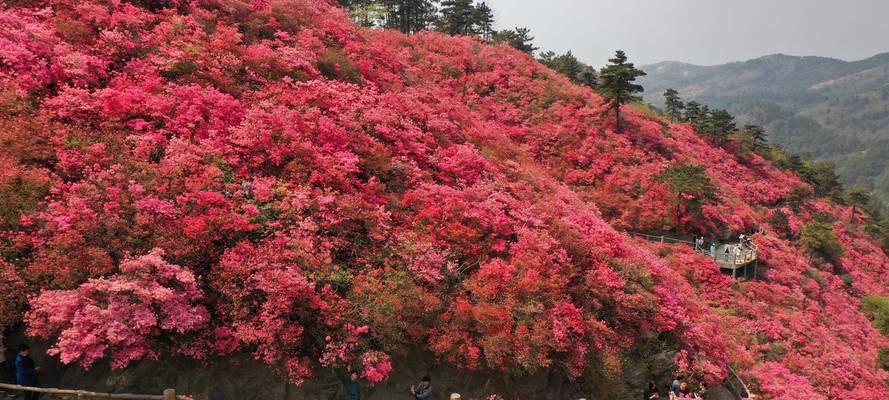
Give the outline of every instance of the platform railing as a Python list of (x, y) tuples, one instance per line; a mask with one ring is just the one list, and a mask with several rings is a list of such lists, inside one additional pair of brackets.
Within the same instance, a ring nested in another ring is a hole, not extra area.
[(11, 384), (0, 383), (0, 388), (8, 391), (27, 392), (34, 392), (54, 395), (62, 398), (71, 399), (105, 399), (128, 400), (183, 400), (189, 398), (185, 396), (177, 396), (174, 389), (167, 389), (160, 395), (131, 394), (127, 393), (105, 393), (80, 390), (51, 388), (33, 387)]

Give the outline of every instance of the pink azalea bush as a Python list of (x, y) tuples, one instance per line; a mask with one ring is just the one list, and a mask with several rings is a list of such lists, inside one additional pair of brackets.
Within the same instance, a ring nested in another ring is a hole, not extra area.
[(90, 279), (75, 289), (43, 291), (31, 301), (31, 309), (25, 317), (30, 334), (46, 338), (57, 336), (58, 340), (48, 353), (59, 356), (64, 363), (77, 362), (86, 368), (103, 357), (109, 357), (114, 368), (121, 368), (134, 360), (157, 357), (158, 342), (162, 337), (183, 338), (188, 334), (202, 329), (209, 323), (210, 317), (207, 309), (198, 303), (204, 298), (192, 272), (179, 266), (164, 262), (162, 250), (157, 249), (144, 256), (122, 262), (117, 274), (109, 278)]

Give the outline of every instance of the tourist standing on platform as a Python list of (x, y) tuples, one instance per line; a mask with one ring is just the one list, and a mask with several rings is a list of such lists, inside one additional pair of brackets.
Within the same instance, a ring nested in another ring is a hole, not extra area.
[(710, 254), (711, 258), (715, 260), (716, 258), (716, 252), (717, 248), (716, 243), (711, 243), (710, 248)]

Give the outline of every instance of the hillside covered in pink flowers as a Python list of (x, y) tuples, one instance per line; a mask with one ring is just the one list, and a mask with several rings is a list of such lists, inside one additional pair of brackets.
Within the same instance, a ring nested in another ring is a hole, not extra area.
[[(0, 8), (0, 328), (23, 327), (29, 335), (53, 342), (51, 353), (65, 363), (125, 368), (132, 362), (177, 352), (201, 360), (247, 350), (296, 385), (310, 379), (321, 367), (359, 365), (366, 381), (383, 382), (393, 369), (392, 358), (419, 345), (440, 360), (468, 370), (517, 375), (557, 368), (576, 380), (596, 369), (620, 376), (622, 356), (646, 336), (676, 350), (675, 367), (698, 381), (719, 384), (732, 366), (765, 400), (888, 399), (889, 373), (878, 365), (879, 351), (889, 345), (860, 306), (864, 296), (889, 296), (889, 257), (864, 228), (870, 218), (860, 208), (837, 203), (761, 155), (696, 134), (692, 127), (625, 107), (621, 134), (603, 98), (509, 47), (435, 33), (411, 35), (356, 27), (344, 12), (323, 0), (10, 0)], [(731, 237), (749, 233), (759, 249), (759, 279), (739, 281), (723, 274), (712, 260), (683, 245), (658, 245), (630, 238), (628, 231)], [(715, 191), (703, 199), (673, 191), (661, 173), (681, 166), (702, 166)], [(800, 238), (804, 229), (824, 225), (842, 247), (823, 252)]]

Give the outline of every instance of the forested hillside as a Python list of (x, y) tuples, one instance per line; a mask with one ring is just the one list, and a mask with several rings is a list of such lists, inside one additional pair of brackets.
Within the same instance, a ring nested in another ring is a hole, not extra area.
[(669, 88), (677, 89), (684, 98), (727, 109), (745, 123), (763, 125), (769, 133), (771, 142), (781, 145), (791, 151), (811, 154), (814, 158), (834, 162), (844, 184), (872, 189), (885, 201), (889, 201), (889, 54), (881, 54), (864, 60), (851, 62), (819, 57), (768, 56), (748, 61), (706, 67), (674, 62), (668, 62), (642, 67), (650, 75), (641, 81), (647, 87), (646, 99), (656, 104), (663, 104), (662, 92)]
[[(871, 234), (872, 217), (853, 199), (842, 204), (759, 152), (619, 103), (634, 99), (626, 78), (639, 75), (621, 51), (601, 75), (600, 92), (551, 70), (526, 53), (476, 37), (427, 32), (413, 34), (359, 26), (333, 2), (318, 0), (134, 0), (16, 0), (3, 3), (0, 21), (0, 326), (52, 343), (50, 354), (71, 365), (122, 368), (172, 353), (212, 364), (246, 351), (293, 384), (304, 385), (329, 368), (359, 367), (363, 382), (382, 385), (398, 366), (392, 359), (414, 349), (469, 372), (516, 380), (543, 370), (571, 379), (576, 397), (611, 399), (638, 398), (642, 388), (626, 381), (627, 354), (646, 343), (671, 350), (673, 368), (696, 383), (720, 384), (732, 366), (764, 400), (889, 399), (889, 339), (882, 332), (889, 294), (889, 258)], [(721, 241), (749, 234), (759, 250), (759, 279), (733, 280), (713, 260), (688, 246), (651, 243), (630, 237), (630, 231), (705, 236)], [(483, 393), (519, 399), (523, 393)]]

